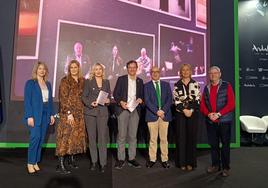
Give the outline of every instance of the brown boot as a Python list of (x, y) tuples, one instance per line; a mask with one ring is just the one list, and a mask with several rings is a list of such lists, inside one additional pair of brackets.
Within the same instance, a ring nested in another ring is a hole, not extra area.
[(220, 169), (218, 166), (209, 166), (207, 169), (207, 173), (209, 173), (209, 174), (218, 172)]
[(224, 177), (228, 177), (230, 175), (230, 171), (228, 169), (224, 169), (222, 172), (222, 176)]
[(187, 165), (186, 167), (188, 171), (192, 171), (193, 169), (193, 167), (191, 165)]

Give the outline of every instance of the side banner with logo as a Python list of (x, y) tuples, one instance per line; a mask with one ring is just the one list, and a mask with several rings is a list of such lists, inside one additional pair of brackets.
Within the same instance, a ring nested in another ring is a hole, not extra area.
[(240, 0), (238, 12), (239, 16), (239, 53), (240, 75), (240, 115), (254, 115), (260, 117), (264, 115), (268, 115), (268, 0), (264, 0), (252, 1), (253, 0), (242, 1)]

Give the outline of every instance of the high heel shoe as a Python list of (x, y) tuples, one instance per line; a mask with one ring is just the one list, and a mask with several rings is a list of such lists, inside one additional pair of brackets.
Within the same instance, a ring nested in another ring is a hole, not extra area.
[(33, 165), (33, 167), (36, 172), (41, 170), (38, 165), (37, 163)]
[(31, 164), (27, 164), (28, 174), (32, 174), (36, 173), (36, 170), (35, 170), (33, 165)]

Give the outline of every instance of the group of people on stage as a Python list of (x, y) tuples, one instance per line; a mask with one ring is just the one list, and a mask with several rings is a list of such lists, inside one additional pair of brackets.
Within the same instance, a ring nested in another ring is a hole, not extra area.
[[(197, 167), (196, 151), (198, 122), (200, 111), (205, 115), (207, 125), (208, 141), (211, 147), (212, 165), (207, 168), (207, 173), (212, 173), (222, 170), (222, 176), (229, 176), (231, 127), (233, 118), (234, 104), (234, 94), (230, 83), (221, 80), (221, 72), (219, 67), (213, 65), (209, 70), (210, 83), (205, 87), (202, 97), (198, 82), (192, 79), (192, 69), (190, 64), (182, 64), (179, 70), (180, 79), (175, 83), (173, 93), (169, 83), (160, 79), (160, 69), (154, 65), (150, 70), (151, 80), (144, 84), (142, 79), (137, 76), (138, 64), (134, 59), (126, 63), (127, 74), (122, 76), (118, 77), (113, 93), (116, 105), (115, 112), (117, 119), (118, 130), (117, 141), (118, 146), (117, 153), (116, 169), (122, 169), (125, 163), (135, 168), (142, 168), (136, 159), (137, 133), (142, 108), (146, 108), (145, 120), (147, 124), (150, 136), (149, 147), (149, 159), (146, 164), (146, 168), (152, 168), (157, 161), (157, 147), (158, 137), (160, 138), (161, 164), (165, 169), (170, 167), (168, 155), (168, 127), (174, 116), (176, 147), (175, 165), (184, 171), (191, 171)], [(59, 161), (57, 171), (63, 174), (71, 173), (70, 168), (78, 168), (77, 162), (75, 158), (76, 154), (85, 153), (88, 145), (92, 162), (90, 169), (104, 172), (107, 164), (107, 146), (109, 135), (107, 123), (109, 118), (108, 106), (111, 102), (111, 92), (109, 80), (105, 78), (105, 68), (99, 62), (93, 65), (88, 79), (84, 79), (80, 67), (80, 63), (76, 60), (71, 60), (68, 66), (67, 74), (61, 81), (59, 88), (59, 122), (56, 128), (56, 155)], [(28, 152), (28, 173), (33, 174), (40, 170), (39, 164), (41, 156), (41, 149), (49, 124), (53, 125), (55, 121), (54, 116), (51, 85), (47, 80), (48, 72), (46, 64), (39, 62), (33, 67), (32, 79), (28, 80), (25, 86), (24, 102), (25, 108), (24, 118), (30, 133), (30, 140)], [(175, 115), (171, 113), (172, 100), (175, 105)], [(127, 158), (125, 147), (128, 143), (128, 153)]]

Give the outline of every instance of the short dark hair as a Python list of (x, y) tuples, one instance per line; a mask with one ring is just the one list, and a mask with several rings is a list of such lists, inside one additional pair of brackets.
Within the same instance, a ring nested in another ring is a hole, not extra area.
[(130, 64), (135, 64), (136, 66), (137, 67), (138, 67), (138, 63), (134, 60), (131, 60), (127, 62), (126, 67), (128, 68)]

